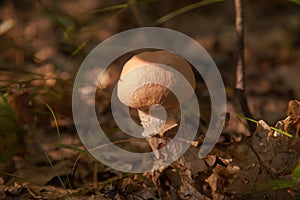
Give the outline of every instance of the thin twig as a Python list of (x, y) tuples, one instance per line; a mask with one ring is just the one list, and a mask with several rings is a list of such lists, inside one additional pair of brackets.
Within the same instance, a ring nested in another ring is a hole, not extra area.
[(244, 78), (245, 74), (244, 53), (244, 30), (243, 17), (244, 19), (243, 12), (243, 7), (242, 0), (235, 0), (236, 21), (235, 23), (236, 27), (237, 38), (238, 56), (236, 74), (236, 89), (239, 89), (243, 91), (245, 90), (245, 82)]
[[(253, 119), (253, 117), (250, 111), (248, 104), (247, 99), (244, 92), (245, 90), (245, 73), (244, 52), (244, 26), (243, 5), (242, 0), (235, 0), (236, 23), (237, 43), (238, 51), (238, 55), (236, 71), (236, 83), (235, 88), (236, 94), (239, 100), (242, 111), (244, 115), (248, 117)], [(248, 126), (250, 130), (253, 134), (256, 128), (255, 124), (253, 124), (248, 121)]]

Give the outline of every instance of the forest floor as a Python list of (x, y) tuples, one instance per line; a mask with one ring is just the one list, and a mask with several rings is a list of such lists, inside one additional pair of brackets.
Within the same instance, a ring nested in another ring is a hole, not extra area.
[[(299, 179), (293, 185), (293, 178), (300, 177), (294, 170), (299, 163), (300, 143), (284, 135), (273, 137), (274, 133), (269, 128), (281, 120), (283, 130), (288, 131), (295, 138), (299, 137), (300, 123), (300, 36), (300, 6), (286, 0), (266, 1), (245, 1), (245, 36), (246, 94), (250, 108), (255, 120), (263, 120), (258, 123), (256, 133), (251, 133), (247, 128), (245, 120), (237, 117), (236, 114), (241, 114), (239, 103), (234, 91), (237, 54), (234, 1), (224, 1), (201, 7), (177, 16), (159, 25), (158, 18), (197, 1), (166, 0), (140, 1), (132, 5), (125, 1), (93, 0), (56, 1), (46, 0), (1, 0), (0, 7), (0, 105), (4, 97), (8, 99), (9, 106), (17, 113), (17, 124), (11, 125), (9, 117), (5, 116), (4, 109), (0, 111), (0, 199), (159, 199), (157, 189), (145, 174), (131, 174), (115, 170), (99, 162), (86, 151), (76, 131), (72, 114), (72, 90), (77, 71), (85, 58), (94, 47), (107, 38), (123, 31), (144, 26), (157, 26), (176, 30), (191, 37), (201, 44), (214, 60), (220, 71), (226, 88), (227, 101), (227, 110), (231, 116), (223, 135), (235, 136), (225, 144), (217, 145), (209, 155), (213, 160), (207, 171), (201, 172), (194, 179), (198, 191), (208, 199), (291, 199), (300, 198)], [(123, 65), (133, 54), (127, 54), (110, 65), (97, 92), (96, 103), (97, 114), (101, 117), (101, 125), (110, 137), (116, 140), (128, 141), (116, 127), (110, 109), (110, 98), (112, 90), (118, 79)], [(204, 104), (201, 108), (201, 117), (204, 124), (209, 123), (210, 107)], [(203, 92), (204, 83), (198, 78), (196, 92), (199, 98), (208, 99), (207, 92)], [(137, 148), (144, 148), (145, 143), (141, 143)], [(160, 184), (165, 185), (171, 184), (167, 181)], [(124, 147), (132, 144), (124, 142)]]

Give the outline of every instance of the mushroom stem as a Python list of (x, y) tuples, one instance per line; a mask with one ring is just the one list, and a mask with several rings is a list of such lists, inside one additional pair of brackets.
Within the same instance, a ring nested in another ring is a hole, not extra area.
[(142, 127), (143, 125), (144, 131), (142, 134), (145, 137), (152, 136), (158, 134), (159, 136), (163, 136), (165, 132), (177, 126), (180, 122), (180, 110), (177, 106), (173, 108), (165, 110), (163, 109), (151, 109), (147, 111), (142, 110), (138, 110), (138, 112), (141, 122)]
[(142, 134), (145, 137), (154, 153), (157, 159), (161, 158), (157, 150), (162, 147), (166, 145), (167, 141), (167, 140), (170, 136), (167, 137), (165, 134), (168, 131), (177, 127), (180, 122), (180, 108), (178, 107), (174, 107), (170, 109), (165, 110), (162, 108), (156, 108), (150, 107), (154, 109), (151, 109), (147, 111), (142, 110), (138, 110), (138, 112), (141, 122), (142, 127), (143, 126), (144, 130)]

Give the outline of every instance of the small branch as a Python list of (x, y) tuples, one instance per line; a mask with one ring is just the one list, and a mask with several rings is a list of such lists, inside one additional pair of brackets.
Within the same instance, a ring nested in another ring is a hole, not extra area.
[(237, 36), (237, 38), (238, 56), (236, 72), (236, 84), (235, 88), (244, 91), (245, 89), (245, 82), (244, 78), (245, 74), (244, 53), (244, 36), (243, 13), (243, 9), (242, 0), (235, 0), (235, 5), (236, 19), (235, 23)]
[[(242, 111), (244, 115), (248, 117), (253, 119), (253, 117), (250, 111), (248, 104), (247, 99), (244, 92), (245, 90), (245, 73), (244, 52), (244, 26), (243, 5), (242, 0), (234, 0), (235, 6), (236, 19), (235, 24), (236, 27), (237, 39), (238, 55), (236, 71), (236, 83), (235, 88), (236, 94), (239, 100)], [(256, 127), (254, 124), (248, 122), (248, 124), (249, 128), (252, 133), (255, 131)]]

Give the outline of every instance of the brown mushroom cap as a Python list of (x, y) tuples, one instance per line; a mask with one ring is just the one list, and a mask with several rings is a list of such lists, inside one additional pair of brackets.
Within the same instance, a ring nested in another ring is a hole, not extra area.
[[(180, 87), (180, 81), (174, 80), (174, 74), (158, 64), (162, 64), (170, 67), (174, 69), (183, 76), (190, 84), (193, 89), (195, 89), (195, 79), (194, 74), (191, 67), (188, 62), (176, 54), (166, 51), (157, 51), (153, 52), (144, 52), (133, 56), (130, 60), (126, 62), (121, 73), (120, 79), (117, 86), (123, 86), (120, 84), (125, 84), (126, 74), (133, 70), (138, 68), (147, 71), (151, 70), (151, 72), (155, 70), (157, 77), (161, 77), (168, 87), (159, 84), (153, 83), (146, 84), (142, 86), (137, 88), (132, 94), (128, 100), (126, 96), (129, 92), (125, 91), (118, 90), (118, 96), (121, 102), (133, 108), (144, 110), (148, 110), (152, 105), (159, 104), (165, 107), (166, 109), (178, 106), (178, 101), (172, 91), (167, 88), (176, 87)], [(136, 83), (137, 84), (148, 79), (147, 74), (148, 73), (141, 75), (140, 70), (135, 76), (134, 83), (128, 83), (128, 87), (130, 87)], [(193, 93), (189, 94), (184, 94), (184, 99), (186, 100), (190, 98)]]

